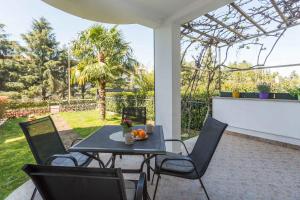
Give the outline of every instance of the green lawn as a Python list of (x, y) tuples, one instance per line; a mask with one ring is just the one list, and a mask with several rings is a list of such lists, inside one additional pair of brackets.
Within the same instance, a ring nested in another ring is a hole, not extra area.
[(19, 122), (25, 121), (25, 118), (19, 118), (17, 119), (13, 119), (8, 121), (0, 127), (0, 167), (1, 171), (0, 176), (0, 199), (4, 199), (8, 194), (23, 183), (28, 179), (26, 175), (21, 171), (21, 167), (26, 163), (34, 163), (34, 160), (27, 143), (25, 139), (21, 130), (18, 125)]
[[(19, 118), (17, 119), (8, 120), (5, 124), (0, 127), (0, 200), (1, 200), (8, 196), (11, 192), (22, 184), (28, 179), (26, 175), (22, 172), (21, 167), (26, 163), (35, 163), (27, 143), (20, 128), (19, 127), (18, 123), (27, 120), (24, 118)], [(98, 111), (85, 111), (83, 112), (79, 112), (59, 113), (73, 129), (77, 133), (82, 137), (88, 136), (91, 133), (105, 124), (120, 124), (120, 115), (107, 114), (107, 121), (100, 121)]]
[(99, 111), (95, 110), (91, 111), (71, 112), (63, 112), (59, 114), (64, 118), (64, 119), (71, 127), (74, 131), (74, 132), (78, 133), (81, 137), (85, 137), (89, 135), (104, 125), (114, 125), (118, 124), (119, 125), (121, 121), (121, 116), (118, 114), (107, 113), (107, 120), (105, 121), (100, 121), (99, 118)]

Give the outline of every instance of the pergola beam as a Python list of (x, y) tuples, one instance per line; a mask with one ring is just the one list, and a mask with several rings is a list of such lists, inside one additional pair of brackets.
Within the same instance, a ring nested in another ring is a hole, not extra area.
[(208, 43), (210, 42), (206, 41), (200, 39), (201, 35), (197, 37), (192, 36), (185, 33), (182, 33), (180, 34), (186, 37), (195, 41), (197, 41), (201, 43), (203, 45), (205, 45), (210, 44)]
[(181, 33), (182, 35), (186, 37), (199, 42), (204, 42), (201, 40), (200, 39), (199, 37), (194, 37), (189, 35), (185, 33)]
[(280, 17), (287, 27), (288, 25), (289, 24), (287, 19), (281, 11), (275, 1), (276, 0), (270, 0), (273, 6)]
[[(281, 28), (270, 31), (265, 34), (264, 33), (258, 34), (253, 35), (248, 37), (244, 39), (238, 40), (235, 41), (230, 43), (229, 45), (231, 45), (242, 42), (252, 39), (263, 36), (268, 35), (275, 33), (279, 31), (282, 31), (288, 28), (295, 27), (295, 26), (299, 26), (300, 25), (300, 21), (299, 23), (291, 24), (287, 27), (281, 27)], [(228, 45), (222, 45), (218, 47), (224, 47)]]
[(245, 39), (247, 38), (240, 33), (234, 29), (227, 25), (221, 21), (208, 14), (205, 14), (204, 16), (220, 25), (232, 32), (239, 36), (240, 37), (244, 39)]
[(260, 30), (264, 33), (266, 34), (267, 32), (258, 24), (246, 13), (237, 5), (233, 2), (234, 3), (229, 4), (236, 10), (249, 21)]
[(229, 70), (229, 72), (244, 71), (259, 70), (269, 69), (280, 68), (295, 67), (300, 67), (300, 63), (296, 63), (292, 64), (281, 65), (267, 66), (260, 66), (248, 68), (240, 69), (235, 69), (229, 68), (228, 72)]
[[(218, 42), (219, 43), (223, 43), (228, 44), (228, 43), (227, 41), (220, 38), (215, 37), (215, 36), (210, 35), (204, 32), (198, 30), (186, 25), (182, 25), (183, 28), (188, 29), (193, 32), (197, 33), (201, 35), (203, 35), (213, 40)], [(187, 37), (187, 34), (186, 35)]]

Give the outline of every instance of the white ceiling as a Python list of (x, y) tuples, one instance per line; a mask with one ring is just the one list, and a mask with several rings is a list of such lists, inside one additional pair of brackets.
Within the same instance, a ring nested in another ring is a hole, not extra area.
[(177, 23), (183, 23), (193, 19), (230, 2), (230, 0), (42, 0), (45, 2), (55, 7), (64, 11), (83, 18), (100, 22), (116, 24), (139, 24), (153, 28), (157, 27), (161, 24), (170, 21)]

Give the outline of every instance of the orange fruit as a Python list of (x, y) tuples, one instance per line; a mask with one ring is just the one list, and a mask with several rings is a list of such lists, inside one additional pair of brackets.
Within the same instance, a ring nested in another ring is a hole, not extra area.
[(139, 137), (141, 138), (145, 138), (146, 136), (146, 132), (144, 130), (140, 130), (139, 133)]
[(138, 134), (138, 130), (133, 130), (132, 133), (132, 134), (135, 138)]

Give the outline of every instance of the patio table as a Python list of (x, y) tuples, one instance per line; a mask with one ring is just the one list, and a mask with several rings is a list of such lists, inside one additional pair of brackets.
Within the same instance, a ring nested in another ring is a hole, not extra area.
[[(150, 178), (150, 157), (154, 157), (156, 155), (166, 154), (166, 150), (164, 138), (163, 130), (162, 126), (154, 126), (153, 133), (149, 134), (149, 138), (147, 140), (139, 141), (135, 141), (134, 144), (130, 145), (125, 144), (124, 141), (118, 140), (117, 134), (121, 134), (122, 130), (122, 126), (110, 125), (106, 125), (101, 128), (69, 149), (70, 152), (80, 152), (93, 158), (100, 162), (102, 166), (104, 165), (100, 158), (93, 155), (92, 153), (108, 153), (112, 153), (113, 155), (109, 161), (105, 165), (106, 168), (110, 162), (112, 163), (110, 167), (114, 167), (115, 159), (115, 155), (147, 155), (147, 173), (148, 181)], [(134, 126), (133, 129), (144, 129), (146, 126)]]

